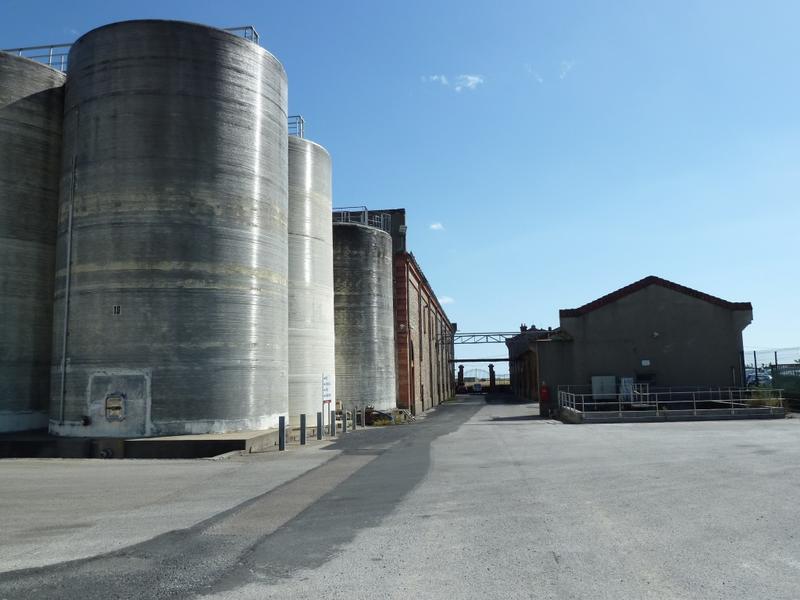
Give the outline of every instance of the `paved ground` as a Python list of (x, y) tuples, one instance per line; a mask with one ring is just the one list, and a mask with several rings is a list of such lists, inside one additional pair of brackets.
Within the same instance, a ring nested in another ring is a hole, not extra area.
[[(0, 575), (0, 598), (351, 598), (591, 598), (795, 599), (800, 588), (800, 519), (797, 512), (800, 484), (800, 420), (588, 425), (568, 426), (532, 417), (536, 409), (528, 405), (486, 405), (473, 397), (445, 406), (418, 424), (353, 434), (331, 446), (338, 452), (333, 460), (233, 509), (132, 546), (91, 558)], [(284, 456), (244, 459), (243, 476), (251, 463), (279, 464)], [(233, 496), (240, 479), (233, 472), (227, 482)], [(187, 500), (177, 489), (165, 504)], [(0, 546), (7, 552), (6, 531), (0, 528)], [(30, 513), (45, 502), (33, 499)], [(0, 464), (3, 483), (7, 464)]]
[(136, 544), (173, 530), (192, 526), (254, 497), (265, 493), (337, 456), (339, 451), (322, 445), (282, 454), (270, 453), (220, 460), (90, 460), (22, 459), (0, 460), (0, 572), (46, 565), (98, 555)]

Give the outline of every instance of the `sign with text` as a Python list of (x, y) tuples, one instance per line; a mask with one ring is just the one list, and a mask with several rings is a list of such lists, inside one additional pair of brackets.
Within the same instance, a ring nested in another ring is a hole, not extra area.
[(329, 375), (323, 373), (322, 380), (322, 400), (324, 404), (330, 404), (332, 401), (332, 392), (331, 379)]

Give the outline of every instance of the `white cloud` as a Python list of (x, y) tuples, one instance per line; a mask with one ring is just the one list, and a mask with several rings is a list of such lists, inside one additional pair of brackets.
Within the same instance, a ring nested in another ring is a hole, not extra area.
[(559, 78), (563, 80), (576, 65), (576, 60), (562, 60), (560, 67), (560, 73)]
[(441, 231), (439, 230), (444, 230), (444, 225), (440, 222), (435, 222), (431, 224), (430, 224), (429, 228), (432, 230)]
[(463, 90), (474, 90), (485, 81), (483, 76), (475, 74), (462, 74), (455, 76), (452, 80), (445, 75), (442, 74), (438, 75), (427, 75), (420, 78), (423, 83), (438, 83), (446, 87), (451, 87), (456, 92), (460, 92)]
[(545, 83), (543, 77), (528, 64), (526, 63), (525, 68), (527, 72), (537, 83), (541, 84)]
[(444, 75), (431, 75), (427, 76), (422, 76), (421, 79), (423, 83), (430, 82), (437, 82), (445, 86), (449, 86), (449, 79)]
[(474, 90), (485, 81), (483, 76), (475, 74), (461, 74), (456, 77), (456, 83), (454, 88), (456, 92), (460, 92), (464, 89), (470, 90)]
[(440, 303), (444, 305), (448, 304), (452, 304), (455, 303), (455, 299), (451, 297), (447, 296), (442, 296), (438, 297)]

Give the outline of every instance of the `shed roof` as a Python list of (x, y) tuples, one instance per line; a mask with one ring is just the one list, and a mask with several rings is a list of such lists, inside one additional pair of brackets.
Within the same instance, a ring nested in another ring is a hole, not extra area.
[(625, 297), (652, 285), (658, 285), (666, 288), (710, 303), (731, 310), (752, 310), (751, 302), (731, 302), (670, 281), (656, 276), (651, 275), (599, 298), (578, 308), (570, 309), (563, 309), (559, 311), (560, 317), (578, 317), (615, 302)]

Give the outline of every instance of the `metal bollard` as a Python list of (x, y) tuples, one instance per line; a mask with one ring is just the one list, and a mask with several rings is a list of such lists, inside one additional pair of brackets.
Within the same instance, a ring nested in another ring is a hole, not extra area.
[(317, 440), (321, 440), (323, 435), (322, 426), (322, 412), (317, 412), (317, 419), (316, 434)]
[(336, 425), (335, 410), (330, 410), (330, 436), (335, 438), (336, 434)]
[(301, 413), (300, 418), (300, 444), (305, 446), (306, 442), (306, 415)]
[(285, 416), (279, 416), (279, 438), (278, 443), (279, 447), (279, 451), (285, 451)]

